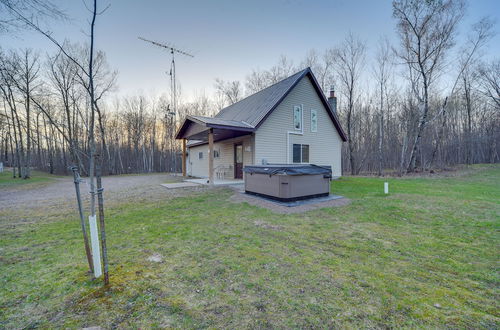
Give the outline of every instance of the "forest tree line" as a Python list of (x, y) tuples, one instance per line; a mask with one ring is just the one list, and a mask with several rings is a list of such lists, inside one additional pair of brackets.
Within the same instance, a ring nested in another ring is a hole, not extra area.
[(173, 138), (186, 114), (212, 116), (219, 110), (306, 67), (311, 67), (326, 95), (333, 87), (338, 97), (338, 115), (348, 138), (343, 148), (343, 169), (346, 174), (397, 172), (403, 173), (449, 167), (457, 164), (494, 163), (500, 160), (500, 59), (481, 60), (495, 31), (495, 22), (485, 17), (468, 29), (468, 34), (456, 42), (466, 9), (464, 1), (451, 0), (420, 2), (402, 0), (393, 2), (393, 14), (399, 42), (392, 44), (382, 36), (370, 59), (366, 42), (350, 32), (341, 43), (321, 52), (312, 49), (300, 63), (295, 64), (284, 55), (269, 70), (252, 70), (243, 81), (214, 80), (214, 95), (199, 95), (187, 102), (179, 91), (177, 111), (173, 113), (169, 96), (150, 97), (142, 95), (115, 97), (117, 75), (103, 52), (97, 51), (93, 60), (94, 112), (91, 111), (88, 80), (79, 63), (88, 62), (89, 46), (66, 41), (64, 48), (71, 57), (59, 52), (44, 56), (32, 49), (0, 50), (0, 161), (14, 168), (13, 176), (28, 178), (32, 167), (51, 173), (67, 173), (70, 166), (77, 165), (83, 174), (87, 174), (89, 147), (88, 127), (91, 113), (96, 113), (96, 135), (98, 159), (105, 174), (181, 171), (180, 143)]

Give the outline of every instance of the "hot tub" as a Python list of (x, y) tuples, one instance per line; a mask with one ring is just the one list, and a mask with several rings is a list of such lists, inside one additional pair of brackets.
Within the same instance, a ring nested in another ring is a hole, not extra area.
[(306, 165), (261, 165), (245, 166), (243, 170), (245, 173), (245, 192), (251, 194), (258, 195), (281, 201), (290, 201), (306, 199), (324, 196), (328, 196), (330, 189), (330, 182), (332, 175), (332, 171), (330, 166)]

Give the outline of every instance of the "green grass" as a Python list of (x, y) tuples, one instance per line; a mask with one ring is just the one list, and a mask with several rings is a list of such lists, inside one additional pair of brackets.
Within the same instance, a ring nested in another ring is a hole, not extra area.
[(12, 177), (12, 172), (9, 168), (9, 170), (4, 170), (4, 172), (0, 173), (0, 188), (10, 188), (14, 186), (22, 187), (25, 189), (32, 188), (52, 182), (56, 178), (61, 177), (54, 175), (48, 174), (44, 172), (33, 170), (31, 172), (31, 176), (29, 179), (15, 178)]
[[(106, 210), (111, 282), (111, 288), (102, 289), (100, 282), (88, 279), (79, 225), (74, 214), (64, 210), (56, 219), (18, 226), (1, 233), (1, 263), (0, 327), (12, 328), (100, 326), (104, 327), (259, 328), (406, 327), (500, 328), (499, 288), (500, 166), (476, 166), (465, 175), (448, 178), (416, 178), (390, 179), (346, 177), (332, 183), (332, 192), (351, 198), (352, 204), (343, 207), (311, 211), (303, 214), (281, 215), (246, 204), (234, 204), (228, 201), (232, 191), (223, 189), (157, 202), (128, 203)], [(147, 257), (156, 253), (163, 256), (163, 263), (148, 262)], [(390, 195), (383, 195), (383, 183), (386, 179), (390, 184)], [(0, 215), (11, 220), (15, 215), (2, 210)]]

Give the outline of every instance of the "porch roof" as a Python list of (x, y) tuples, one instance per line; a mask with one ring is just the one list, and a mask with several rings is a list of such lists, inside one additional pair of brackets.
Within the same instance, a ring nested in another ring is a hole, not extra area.
[(242, 121), (228, 120), (219, 118), (215, 118), (198, 116), (190, 116), (188, 115), (181, 126), (181, 127), (176, 135), (176, 139), (182, 139), (195, 140), (199, 143), (206, 143), (208, 140), (208, 134), (211, 129), (214, 135), (214, 142), (249, 134), (255, 130), (255, 127)]

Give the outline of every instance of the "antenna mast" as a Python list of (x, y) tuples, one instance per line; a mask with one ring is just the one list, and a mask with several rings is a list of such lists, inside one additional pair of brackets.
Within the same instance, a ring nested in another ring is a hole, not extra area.
[(170, 72), (171, 82), (171, 91), (172, 111), (168, 113), (171, 116), (175, 116), (177, 109), (176, 80), (175, 57), (175, 53), (190, 57), (194, 57), (195, 56), (186, 52), (168, 45), (149, 40), (138, 36), (139, 39), (152, 44), (156, 46), (164, 48), (169, 50), (172, 56)]

